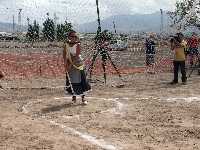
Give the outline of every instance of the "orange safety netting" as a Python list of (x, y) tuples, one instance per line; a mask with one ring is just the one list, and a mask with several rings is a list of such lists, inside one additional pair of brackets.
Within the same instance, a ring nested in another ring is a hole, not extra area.
[[(40, 53), (30, 53), (29, 55), (25, 55), (6, 53), (0, 53), (0, 68), (5, 74), (6, 78), (23, 78), (40, 77), (44, 77), (48, 78), (55, 77), (60, 77), (64, 75), (64, 71), (63, 62), (62, 56), (56, 54)], [(157, 72), (163, 72), (171, 70), (173, 68), (171, 60), (166, 58), (162, 58), (156, 62), (154, 66), (152, 66), (156, 73)], [(139, 67), (130, 67), (126, 66), (124, 67), (120, 67), (116, 66), (121, 74), (123, 74), (144, 73), (147, 69), (152, 67), (147, 67), (143, 66)], [(98, 75), (102, 75), (103, 73), (102, 63), (100, 59), (97, 59), (94, 65), (93, 74)], [(116, 70), (114, 68), (109, 61), (108, 61), (106, 65), (106, 73), (109, 74), (117, 74)], [(91, 60), (90, 59), (86, 59), (84, 63), (85, 63), (86, 68), (88, 67), (91, 62)]]

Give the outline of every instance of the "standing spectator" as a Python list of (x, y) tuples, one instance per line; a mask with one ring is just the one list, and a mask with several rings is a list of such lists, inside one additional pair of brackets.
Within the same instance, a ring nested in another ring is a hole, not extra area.
[(171, 48), (174, 52), (174, 63), (173, 61), (174, 69), (174, 78), (172, 82), (170, 83), (173, 84), (177, 84), (178, 82), (178, 76), (179, 66), (181, 71), (182, 77), (182, 83), (185, 84), (186, 84), (187, 79), (186, 75), (185, 66), (185, 60), (186, 58), (184, 49), (185, 47), (184, 37), (182, 33), (177, 33), (177, 36), (172, 38), (170, 42), (171, 44)]
[(154, 41), (153, 40), (153, 36), (149, 36), (151, 37), (147, 38), (145, 43), (146, 49), (146, 65), (149, 66), (153, 65), (155, 61), (154, 59), (155, 57), (155, 46), (156, 46)]
[(190, 65), (193, 66), (194, 64), (194, 56), (198, 56), (196, 57), (199, 58), (198, 54), (199, 56), (198, 47), (199, 43), (198, 38), (194, 32), (193, 33), (191, 38), (189, 38), (188, 43), (189, 51), (190, 61)]

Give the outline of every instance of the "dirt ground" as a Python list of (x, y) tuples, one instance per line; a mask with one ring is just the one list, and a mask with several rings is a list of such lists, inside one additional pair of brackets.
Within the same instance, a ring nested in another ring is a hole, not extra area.
[(172, 78), (172, 73), (149, 74), (145, 73), (143, 74), (136, 74), (123, 76), (124, 87), (119, 88), (115, 83), (120, 83), (116, 76), (109, 77), (108, 85), (106, 86), (99, 82), (92, 84), (93, 89), (87, 96), (89, 104), (86, 106), (81, 105), (80, 101), (72, 105), (70, 95), (65, 95), (63, 89), (64, 79), (60, 78), (54, 79), (45, 79), (41, 78), (25, 80), (2, 80), (1, 85), (5, 88), (0, 90), (0, 149), (3, 150), (99, 150), (192, 150), (200, 150), (200, 89), (199, 76), (194, 73), (188, 81), (187, 85), (177, 84), (179, 85), (168, 85)]

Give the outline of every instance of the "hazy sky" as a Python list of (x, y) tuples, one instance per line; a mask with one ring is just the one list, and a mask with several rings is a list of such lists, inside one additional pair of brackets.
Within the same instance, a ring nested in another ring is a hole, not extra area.
[[(0, 22), (12, 22), (12, 16), (15, 15), (15, 21), (17, 22), (18, 9), (22, 7), (22, 20), (23, 24), (27, 24), (26, 18), (29, 17), (32, 22), (35, 18), (41, 23), (45, 18), (48, 11), (53, 18), (55, 12), (58, 18), (58, 23), (62, 22), (66, 17), (70, 21), (75, 24), (79, 24), (87, 22), (96, 20), (97, 16), (96, 11), (96, 0), (0, 0)], [(161, 7), (163, 10), (174, 10), (176, 0), (99, 0), (101, 19), (112, 15), (122, 14), (149, 13), (159, 11)]]

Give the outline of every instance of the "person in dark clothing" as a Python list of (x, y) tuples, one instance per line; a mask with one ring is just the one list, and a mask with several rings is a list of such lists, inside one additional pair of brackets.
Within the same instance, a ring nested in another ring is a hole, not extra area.
[(147, 38), (145, 43), (146, 49), (146, 65), (149, 66), (153, 65), (155, 61), (154, 59), (155, 57), (155, 47), (156, 45), (152, 38), (152, 37), (148, 38)]

